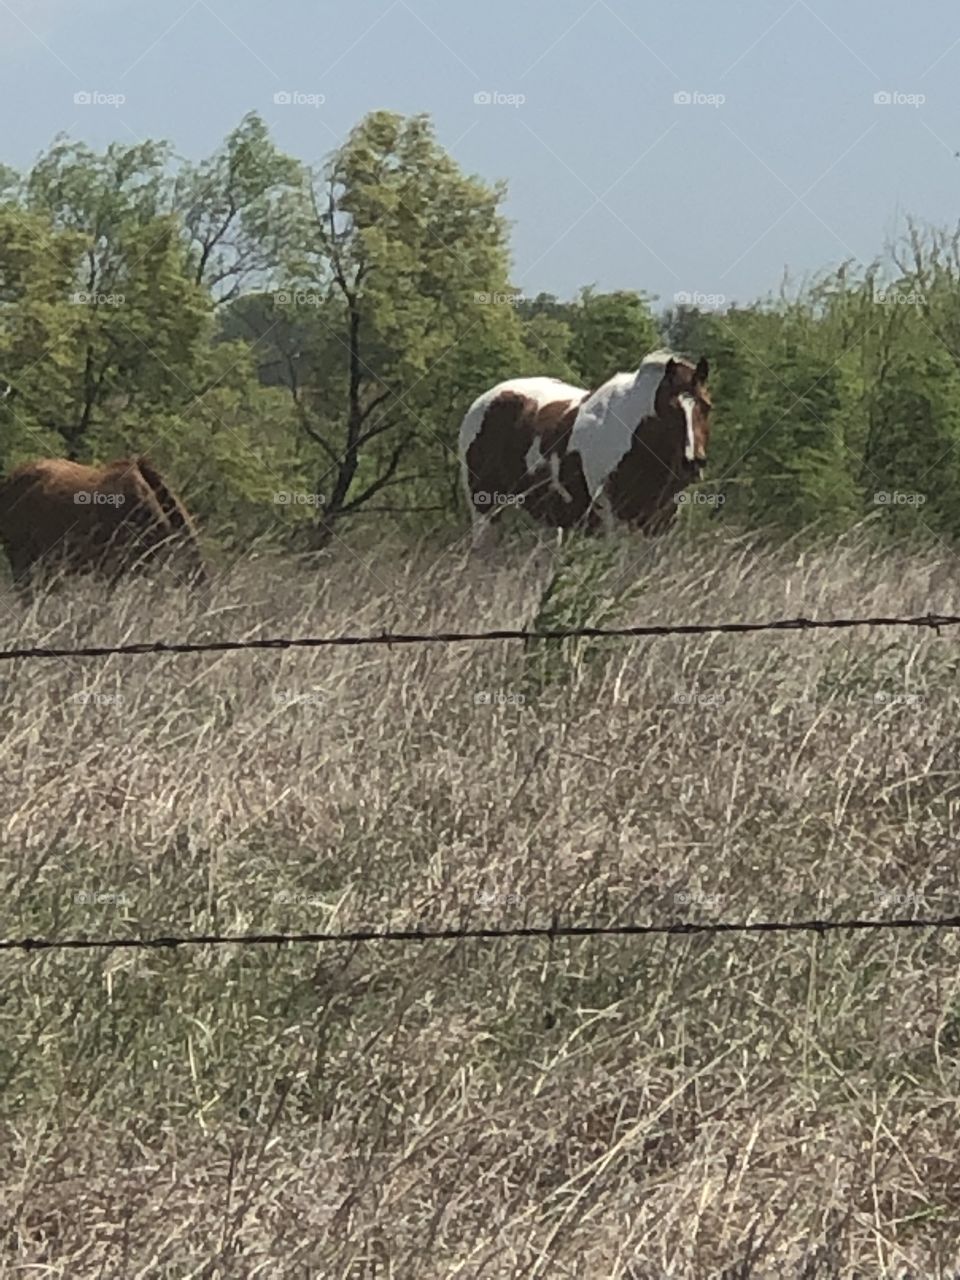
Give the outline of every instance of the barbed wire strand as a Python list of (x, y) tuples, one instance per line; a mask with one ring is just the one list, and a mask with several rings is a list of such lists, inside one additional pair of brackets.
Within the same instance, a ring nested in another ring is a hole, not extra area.
[(174, 949), (182, 946), (239, 947), (387, 942), (418, 943), (433, 941), (573, 938), (794, 933), (826, 933), (892, 930), (960, 929), (960, 914), (946, 917), (734, 922), (678, 922), (670, 924), (566, 925), (556, 922), (542, 926), (422, 928), (259, 934), (205, 934), (160, 936), (149, 938), (125, 937), (20, 938), (0, 940), (0, 951), (34, 952), (56, 950), (129, 949)]
[(890, 616), (813, 619), (798, 617), (760, 621), (672, 624), (653, 624), (619, 627), (581, 627), (538, 630), (521, 629), (498, 629), (472, 632), (444, 631), (420, 633), (383, 632), (365, 635), (346, 634), (323, 637), (278, 637), (255, 639), (195, 642), (156, 641), (114, 645), (72, 647), (28, 647), (0, 650), (0, 660), (85, 658), (177, 654), (192, 654), (258, 650), (279, 651), (295, 649), (473, 643), (508, 641), (530, 642), (548, 640), (623, 638), (645, 638), (762, 632), (784, 632), (891, 627), (906, 627), (935, 630), (960, 625), (960, 615), (929, 614), (911, 617)]

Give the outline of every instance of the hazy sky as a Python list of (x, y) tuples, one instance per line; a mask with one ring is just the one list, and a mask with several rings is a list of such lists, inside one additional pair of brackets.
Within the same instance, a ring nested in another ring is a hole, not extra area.
[[(0, 159), (22, 169), (62, 130), (99, 147), (114, 139), (166, 138), (190, 158), (209, 153), (250, 108), (264, 115), (280, 145), (304, 160), (320, 161), (364, 113), (375, 108), (432, 114), (441, 140), (466, 170), (509, 183), (516, 284), (530, 295), (543, 288), (566, 297), (582, 284), (644, 289), (669, 302), (679, 290), (742, 300), (776, 289), (786, 266), (796, 280), (849, 256), (871, 260), (906, 216), (951, 225), (960, 213), (960, 5), (941, 0), (883, 6), (875, 0), (690, 0), (682, 6), (622, 0), (273, 0), (0, 0)], [(77, 91), (126, 96), (122, 106), (74, 103)], [(322, 105), (274, 103), (282, 91), (324, 97)], [(877, 104), (878, 92), (903, 99)], [(475, 103), (477, 93), (506, 99)]]

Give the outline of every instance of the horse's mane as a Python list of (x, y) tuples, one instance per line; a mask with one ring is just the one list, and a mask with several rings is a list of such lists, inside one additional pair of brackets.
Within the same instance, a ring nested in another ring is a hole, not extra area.
[(664, 366), (672, 359), (679, 360), (683, 358), (666, 349), (660, 349), (649, 353), (645, 356), (641, 362), (641, 367), (654, 364)]
[(666, 350), (657, 350), (645, 356), (636, 370), (618, 372), (592, 390), (584, 400), (583, 405), (592, 407), (605, 397), (629, 395), (641, 417), (652, 411), (654, 395), (661, 379), (663, 370), (670, 359), (678, 358)]

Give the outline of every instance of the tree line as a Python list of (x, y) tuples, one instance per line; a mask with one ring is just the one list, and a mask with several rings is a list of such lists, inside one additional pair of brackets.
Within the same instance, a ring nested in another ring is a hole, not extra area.
[(575, 298), (526, 297), (513, 287), (503, 187), (464, 173), (439, 143), (429, 118), (378, 111), (365, 117), (318, 171), (279, 150), (259, 116), (250, 113), (208, 160), (179, 162), (168, 143), (113, 144), (102, 153), (60, 136), (26, 174), (0, 166), (0, 463), (0, 470), (45, 453), (89, 461), (146, 451), (171, 475), (213, 539), (242, 545), (257, 536), (317, 547), (364, 514), (415, 528), (462, 517), (455, 449), (458, 422), (473, 396), (504, 377), (544, 373), (593, 388), (658, 345), (710, 358), (716, 405), (706, 499), (684, 518), (718, 517), (772, 533), (837, 532), (866, 518), (894, 535), (953, 536), (960, 524), (960, 232), (911, 228), (871, 265), (843, 264), (806, 284), (750, 303), (703, 307), (686, 300), (660, 309), (647, 293), (583, 288)]

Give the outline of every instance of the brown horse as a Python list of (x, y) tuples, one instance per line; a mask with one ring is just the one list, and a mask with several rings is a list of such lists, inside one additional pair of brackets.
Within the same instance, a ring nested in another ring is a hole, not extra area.
[(206, 593), (207, 576), (193, 522), (182, 504), (147, 458), (132, 457), (93, 467), (59, 458), (43, 459), (17, 467), (0, 487), (0, 540), (5, 548), (16, 585), (24, 599), (30, 599), (36, 571), (59, 567), (69, 572), (96, 571), (115, 581), (135, 568), (170, 559), (179, 552), (191, 583)]

